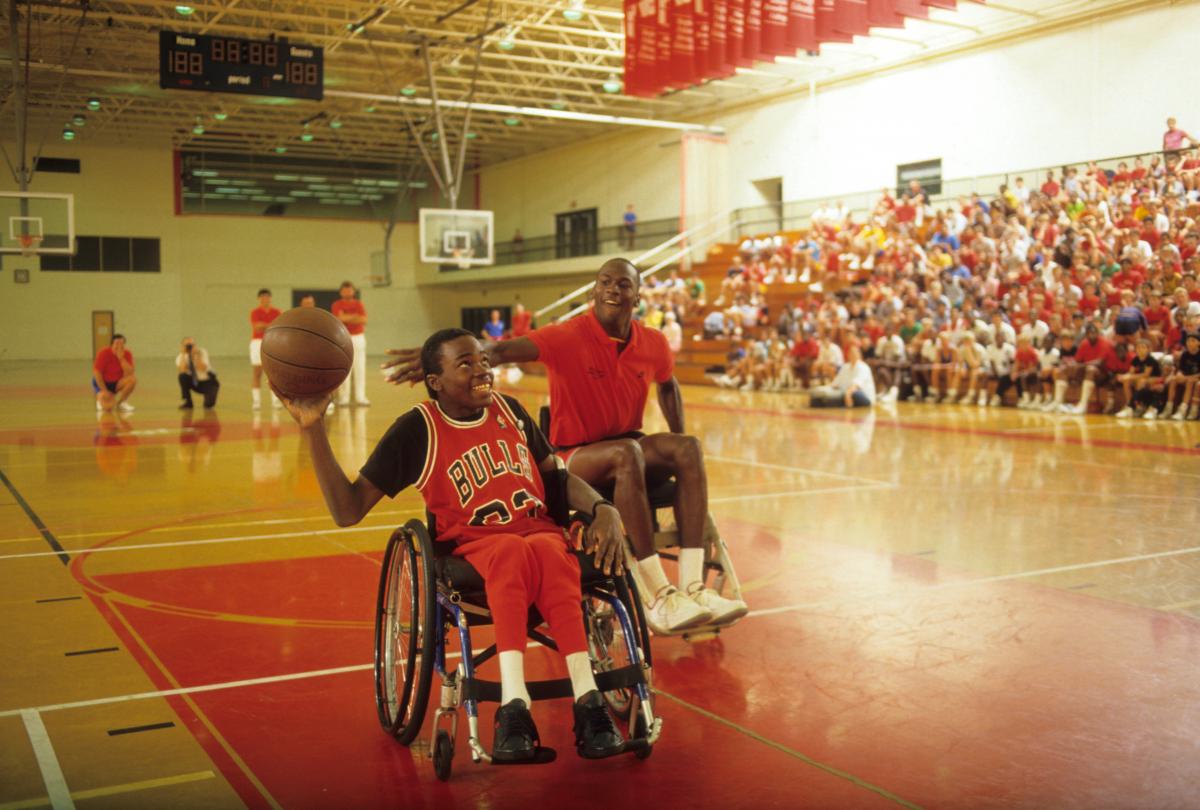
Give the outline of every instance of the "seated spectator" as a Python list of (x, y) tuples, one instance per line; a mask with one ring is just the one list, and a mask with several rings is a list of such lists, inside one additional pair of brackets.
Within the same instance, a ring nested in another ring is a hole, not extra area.
[(813, 376), (820, 380), (832, 379), (844, 363), (844, 355), (840, 346), (832, 340), (829, 334), (825, 333), (821, 336), (819, 352), (816, 361), (813, 365)]
[(1038, 352), (1034, 347), (1032, 338), (1026, 334), (1018, 337), (1017, 347), (1014, 356), (1011, 377), (1017, 387), (1019, 396), (1017, 407), (1022, 409), (1040, 406), (1041, 395), (1040, 372), (1041, 367)]
[[(1196, 384), (1200, 377), (1200, 333), (1188, 332), (1184, 339), (1184, 348), (1175, 363), (1175, 371), (1166, 379), (1166, 400), (1159, 418), (1165, 419), (1172, 418), (1177, 421), (1196, 418)], [(1175, 405), (1176, 393), (1182, 391), (1177, 410)]]
[(857, 345), (851, 345), (846, 362), (840, 369), (830, 385), (816, 388), (811, 393), (811, 407), (845, 407), (849, 408), (870, 407), (875, 400), (875, 389), (871, 370), (862, 359), (861, 351)]
[(986, 381), (982, 383), (979, 396), (979, 406), (988, 405), (994, 407), (1002, 405), (1004, 396), (1008, 389), (1015, 384), (1013, 370), (1016, 351), (1014, 345), (1007, 341), (1003, 332), (996, 330), (992, 343), (987, 349), (986, 358), (986, 369), (987, 378), (996, 383), (995, 391), (988, 400), (988, 385)]
[(798, 378), (803, 389), (807, 390), (811, 384), (813, 368), (819, 357), (821, 348), (812, 331), (811, 327), (805, 327), (803, 334), (791, 347), (789, 354), (793, 375)]
[(532, 313), (528, 312), (522, 303), (518, 302), (514, 307), (512, 318), (511, 336), (514, 338), (526, 336), (531, 331), (532, 325)]
[(711, 339), (724, 338), (729, 336), (730, 328), (725, 315), (719, 308), (714, 308), (705, 318), (703, 322), (703, 333), (705, 339)]
[(1136, 345), (1136, 356), (1132, 359), (1130, 371), (1118, 376), (1117, 381), (1122, 385), (1124, 397), (1125, 407), (1115, 414), (1117, 418), (1142, 417), (1148, 411), (1157, 411), (1155, 405), (1156, 393), (1153, 387), (1155, 381), (1161, 382), (1163, 374), (1162, 365), (1151, 353), (1150, 341), (1146, 338), (1140, 338)]
[(678, 322), (674, 312), (667, 312), (664, 316), (663, 323), (661, 331), (662, 331), (667, 340), (668, 346), (673, 354), (678, 354), (682, 346), (682, 329)]
[[(1086, 414), (1092, 396), (1097, 386), (1106, 383), (1111, 376), (1105, 365), (1106, 358), (1113, 351), (1112, 346), (1108, 341), (1100, 336), (1099, 331), (1094, 323), (1088, 323), (1085, 329), (1085, 338), (1075, 350), (1070, 360), (1064, 360), (1055, 375), (1055, 391), (1053, 404), (1062, 412), (1079, 415)], [(1081, 394), (1075, 406), (1069, 406), (1063, 401), (1068, 387), (1071, 383), (1081, 384)]]

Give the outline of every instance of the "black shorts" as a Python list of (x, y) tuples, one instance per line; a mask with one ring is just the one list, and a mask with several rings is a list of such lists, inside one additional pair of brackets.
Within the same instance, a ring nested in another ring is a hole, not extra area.
[(117, 393), (117, 382), (112, 382), (104, 381), (104, 388), (109, 392), (114, 394)]

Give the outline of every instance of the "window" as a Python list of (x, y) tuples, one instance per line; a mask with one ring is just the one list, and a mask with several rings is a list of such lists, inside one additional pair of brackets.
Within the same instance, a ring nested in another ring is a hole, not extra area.
[(76, 236), (76, 255), (41, 255), (40, 266), (42, 271), (103, 272), (161, 272), (161, 255), (160, 240), (156, 238), (101, 236)]

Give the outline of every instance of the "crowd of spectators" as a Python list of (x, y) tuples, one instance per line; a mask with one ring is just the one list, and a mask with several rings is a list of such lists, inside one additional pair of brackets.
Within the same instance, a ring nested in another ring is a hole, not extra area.
[[(1119, 417), (1194, 419), (1200, 414), (1200, 253), (1200, 157), (1185, 132), (1176, 148), (1104, 169), (1094, 163), (1047, 172), (1039, 185), (1018, 177), (995, 192), (934, 205), (916, 181), (899, 196), (885, 188), (868, 215), (853, 216), (842, 203), (821, 206), (801, 236), (772, 235), (744, 240), (711, 305), (705, 305), (703, 282), (675, 277), (645, 291), (644, 320), (658, 327), (670, 311), (678, 322), (691, 313), (703, 314), (703, 336), (732, 338), (724, 372), (713, 376), (720, 385), (748, 390), (813, 389), (816, 401), (861, 405), (905, 399), (916, 402), (1016, 407), (1081, 414), (1092, 406)], [(765, 303), (772, 289), (796, 289), (794, 299), (772, 313)], [(840, 374), (845, 366), (862, 362), (871, 370), (866, 385), (859, 370)]]

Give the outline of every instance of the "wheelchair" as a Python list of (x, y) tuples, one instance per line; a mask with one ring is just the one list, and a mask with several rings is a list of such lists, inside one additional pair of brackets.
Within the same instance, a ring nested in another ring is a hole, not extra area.
[[(710, 513), (706, 517), (702, 540), (705, 549), (704, 584), (726, 598), (742, 600), (742, 589), (727, 548)], [(678, 552), (681, 546), (673, 512), (676, 492), (676, 483), (673, 476), (648, 487), (648, 494), (655, 548), (662, 558), (678, 562)], [(666, 635), (678, 635), (689, 641), (697, 641), (712, 638), (720, 634), (721, 630), (732, 625), (704, 624)], [(549, 406), (542, 406), (538, 413), (539, 425), (544, 435), (549, 436), (551, 416)], [(627, 570), (631, 571), (638, 586), (642, 585), (637, 573), (636, 561), (631, 548), (627, 545), (625, 554)], [(610, 485), (592, 487), (611, 502), (614, 488)], [(670, 522), (662, 522), (660, 514), (661, 510), (667, 510)]]
[[(500, 702), (500, 682), (482, 680), (475, 674), (478, 667), (497, 655), (495, 643), (474, 654), (470, 628), (491, 624), (482, 576), (465, 560), (451, 555), (452, 544), (435, 542), (424, 522), (414, 519), (393, 531), (385, 552), (376, 604), (374, 673), (377, 713), (383, 729), (406, 746), (419, 736), (426, 716), (435, 670), (441, 679), (440, 697), (431, 732), (429, 753), (438, 780), (449, 780), (455, 748), (459, 706), (467, 710), (469, 754), (475, 763), (493, 761), (480, 739), (479, 702)], [(653, 709), (650, 637), (632, 576), (608, 576), (594, 566), (592, 556), (576, 551), (580, 564), (586, 638), (597, 684), (626, 738), (625, 751), (643, 759), (649, 756), (661, 732), (662, 722)], [(570, 524), (565, 518), (565, 474), (546, 476), (547, 502), (557, 523), (578, 529), (587, 516), (574, 515)], [(526, 683), (533, 701), (573, 697), (569, 678)], [(556, 651), (556, 643), (539, 629), (543, 622), (535, 607), (531, 607), (526, 636)], [(447, 637), (457, 634), (459, 663), (451, 666)], [(541, 748), (538, 763), (551, 762), (555, 756), (553, 749)]]

